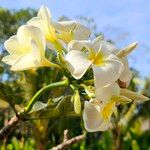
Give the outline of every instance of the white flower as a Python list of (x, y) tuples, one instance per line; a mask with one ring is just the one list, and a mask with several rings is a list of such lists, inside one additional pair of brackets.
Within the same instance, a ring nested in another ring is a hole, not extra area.
[(75, 39), (79, 40), (86, 39), (89, 37), (90, 33), (89, 29), (86, 28), (86, 27), (79, 23), (75, 21), (67, 21), (53, 22), (52, 19), (51, 14), (48, 8), (44, 6), (42, 6), (38, 12), (38, 13), (37, 17), (32, 18), (28, 23), (28, 24), (33, 25), (40, 28), (42, 30), (46, 37), (47, 43), (49, 48), (53, 50), (54, 49), (62, 49), (62, 40), (64, 43), (68, 43), (72, 40)]
[(114, 96), (119, 96), (120, 92), (120, 90), (119, 86), (115, 83), (108, 86), (104, 87), (98, 90), (100, 91), (99, 95), (97, 95), (96, 99), (91, 102), (86, 101), (84, 105), (83, 118), (85, 128), (88, 132), (105, 131), (109, 128), (111, 116), (113, 113), (115, 109), (116, 103), (116, 101), (111, 98)]
[[(130, 83), (132, 76), (132, 72), (129, 67), (127, 57), (125, 57), (121, 59), (122, 62), (124, 66), (124, 69), (119, 78), (119, 80), (126, 83), (126, 85), (127, 87)], [(116, 54), (120, 51), (120, 50), (115, 47), (115, 45), (111, 44), (111, 43), (104, 40), (100, 40), (102, 41), (99, 43), (103, 43), (103, 49), (105, 50), (106, 49), (110, 51), (111, 53)]]
[[(124, 94), (116, 82), (109, 85), (98, 89), (97, 90), (96, 97), (94, 100), (90, 101), (85, 101), (83, 114), (83, 118), (85, 129), (89, 132), (104, 131), (108, 129), (110, 127), (111, 117), (116, 107), (116, 105), (121, 104), (126, 104), (132, 102), (132, 101), (131, 97), (133, 96), (127, 97), (129, 96), (125, 94), (128, 92), (124, 92)], [(139, 98), (147, 100), (146, 99), (146, 97), (142, 96)], [(119, 95), (122, 93), (123, 93), (123, 95)]]
[(11, 37), (6, 41), (5, 42), (5, 46), (6, 50), (10, 53), (1, 60), (7, 64), (11, 65), (11, 70), (15, 71), (24, 70), (40, 67), (45, 66), (55, 66), (55, 64), (53, 64), (46, 59), (45, 56), (45, 38), (43, 34), (39, 28), (32, 26), (27, 25), (23, 25), (18, 29), (17, 34)]
[(123, 65), (120, 60), (107, 49), (103, 49), (104, 46), (103, 43), (100, 43), (100, 38), (96, 38), (95, 40), (91, 41), (83, 41), (85, 40), (79, 41), (71, 41), (68, 46), (68, 53), (66, 56), (66, 60), (68, 65), (68, 69), (71, 73), (72, 75), (75, 79), (79, 79), (84, 75), (88, 68), (92, 67), (94, 74), (94, 79), (96, 88), (102, 87), (115, 82), (120, 76), (123, 70)]

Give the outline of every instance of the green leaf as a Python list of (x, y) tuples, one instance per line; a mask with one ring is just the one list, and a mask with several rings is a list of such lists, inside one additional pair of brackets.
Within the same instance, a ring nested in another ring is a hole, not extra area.
[(132, 140), (132, 150), (140, 150), (139, 146), (136, 140)]
[(30, 113), (38, 111), (45, 108), (46, 106), (47, 108), (47, 104), (45, 103), (43, 103), (39, 101), (37, 102), (33, 105), (31, 112), (30, 110)]
[[(32, 107), (36, 109), (30, 110), (32, 111), (28, 113), (27, 116), (23, 116), (26, 117), (29, 119), (31, 118), (32, 119), (39, 119), (50, 118), (62, 116), (69, 114), (67, 113), (72, 113), (74, 109), (73, 110), (73, 105), (71, 101), (71, 96), (65, 96), (67, 97), (63, 97), (62, 100), (59, 101), (57, 105), (55, 104), (56, 105), (52, 104), (45, 104), (41, 102), (37, 104), (36, 105), (37, 101), (34, 105), (36, 106)], [(33, 111), (34, 110), (36, 111)]]

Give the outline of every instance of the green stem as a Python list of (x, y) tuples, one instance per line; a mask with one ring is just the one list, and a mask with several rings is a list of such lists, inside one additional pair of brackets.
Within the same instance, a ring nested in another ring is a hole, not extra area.
[(41, 89), (34, 95), (25, 108), (24, 112), (25, 110), (25, 113), (28, 113), (31, 109), (33, 105), (43, 93), (50, 89), (57, 87), (60, 87), (67, 86), (69, 83), (68, 79), (63, 81), (53, 83), (46, 86)]

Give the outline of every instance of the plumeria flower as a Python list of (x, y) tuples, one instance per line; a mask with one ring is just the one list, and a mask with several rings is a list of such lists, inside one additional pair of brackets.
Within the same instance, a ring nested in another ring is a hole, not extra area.
[(79, 79), (84, 75), (88, 68), (92, 67), (94, 74), (94, 79), (96, 88), (102, 87), (115, 82), (120, 76), (123, 70), (123, 65), (119, 58), (118, 58), (114, 55), (107, 49), (105, 48), (104, 50), (103, 46), (104, 47), (103, 43), (100, 43), (100, 39), (98, 38), (94, 39), (96, 40), (90, 41), (83, 41), (85, 40), (77, 41), (71, 41), (68, 46), (68, 53), (66, 56), (67, 65), (68, 69), (72, 75), (75, 79)]
[(58, 66), (48, 61), (45, 57), (45, 38), (43, 34), (39, 28), (33, 26), (27, 25), (23, 25), (18, 29), (17, 34), (11, 37), (6, 41), (5, 40), (5, 45), (4, 43), (6, 50), (10, 53), (1, 60), (7, 64), (11, 65), (11, 70), (16, 71), (25, 70), (39, 67), (48, 66)]
[(53, 50), (56, 49), (62, 49), (62, 41), (67, 44), (68, 43), (72, 40), (74, 39), (81, 40), (86, 39), (89, 37), (90, 33), (89, 29), (86, 28), (86, 27), (79, 23), (75, 21), (67, 21), (53, 22), (52, 19), (51, 14), (48, 8), (44, 6), (42, 6), (38, 12), (38, 13), (37, 17), (32, 18), (28, 23), (28, 24), (33, 25), (40, 28), (42, 30), (46, 37), (47, 43), (49, 48)]
[(99, 88), (99, 93), (96, 98), (92, 101), (85, 101), (83, 115), (83, 119), (85, 128), (88, 132), (105, 131), (110, 127), (110, 125), (111, 117), (118, 103), (128, 103), (132, 101), (132, 100), (124, 96), (121, 96), (120, 93), (120, 88), (117, 83), (112, 83), (114, 84), (111, 84), (102, 88)]
[[(129, 67), (128, 62), (128, 61), (127, 57), (123, 57), (125, 58), (121, 58), (121, 60), (124, 66), (124, 69), (119, 78), (119, 82), (123, 85), (123, 83), (127, 84), (124, 86), (128, 87), (132, 78), (132, 72)], [(100, 42), (101, 43), (103, 43), (103, 49), (107, 49), (108, 50), (112, 53), (116, 55), (120, 50), (115, 47), (115, 45), (109, 42), (107, 42), (107, 41), (102, 39)]]

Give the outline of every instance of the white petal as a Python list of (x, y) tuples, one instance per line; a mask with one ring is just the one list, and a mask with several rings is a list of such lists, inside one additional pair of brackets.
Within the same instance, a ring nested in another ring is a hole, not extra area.
[(41, 49), (45, 49), (45, 39), (44, 35), (40, 29), (34, 26), (28, 25), (25, 25), (21, 26), (18, 30), (17, 35), (18, 39), (21, 43), (25, 43), (29, 41), (31, 42), (32, 39), (36, 42), (39, 47), (41, 47)]
[(89, 29), (83, 25), (79, 23), (76, 21), (61, 21), (59, 22), (53, 22), (53, 24), (57, 31), (63, 31), (68, 32), (72, 31), (74, 34), (74, 40), (83, 40), (87, 39), (90, 35), (91, 33)]
[(101, 43), (102, 39), (103, 41), (103, 36), (99, 36), (95, 38), (92, 42), (94, 46), (94, 50), (97, 51), (98, 51), (101, 46), (102, 41)]
[(94, 47), (93, 43), (89, 40), (72, 40), (68, 45), (68, 51), (73, 50), (82, 50), (84, 46), (87, 50), (91, 49), (95, 48)]
[(33, 18), (26, 23), (29, 25), (30, 25), (40, 28), (42, 32), (46, 35), (49, 33), (48, 26), (43, 19), (42, 19), (38, 17), (35, 17)]
[(98, 36), (92, 41), (94, 45), (95, 44), (99, 43), (105, 38), (103, 37), (105, 36), (101, 35), (99, 36)]
[(126, 57), (122, 59), (122, 62), (124, 66), (124, 69), (122, 73), (121, 74), (120, 78), (119, 79), (124, 82), (130, 82), (130, 81), (132, 77), (132, 70), (131, 72), (129, 67), (127, 58)]
[(81, 41), (73, 40), (69, 42), (68, 45), (68, 51), (75, 50), (82, 50), (83, 46), (84, 45), (80, 42)]
[(90, 35), (91, 33), (89, 29), (83, 25), (79, 23), (78, 24), (77, 22), (76, 27), (74, 31), (74, 34), (75, 40), (83, 40), (87, 39)]
[(107, 130), (109, 127), (109, 122), (105, 120), (105, 122), (101, 115), (101, 108), (90, 102), (86, 101), (84, 105), (83, 119), (85, 128), (88, 132), (104, 131)]
[(120, 94), (120, 89), (117, 83), (112, 83), (114, 84), (111, 84), (107, 86), (99, 88), (96, 89), (96, 99), (100, 100), (104, 102), (110, 101), (112, 96), (116, 96)]
[(13, 55), (21, 55), (26, 53), (30, 51), (30, 47), (26, 47), (26, 45), (24, 44), (19, 43), (18, 39), (16, 35), (13, 36), (9, 38), (9, 39), (5, 41), (4, 45), (8, 52)]
[(110, 55), (105, 61), (105, 65), (103, 66), (97, 66), (93, 64), (92, 63), (92, 67), (94, 72), (94, 77), (95, 79), (94, 78), (96, 88), (98, 88), (109, 85), (109, 84), (113, 83), (118, 80), (123, 70), (123, 65), (116, 56), (112, 55)]
[(83, 115), (84, 125), (87, 131), (91, 131), (91, 132), (96, 130), (103, 121), (102, 117), (101, 119), (100, 111), (100, 107), (99, 110), (94, 106), (96, 105), (90, 102), (86, 101), (85, 100), (84, 106), (84, 110)]
[(66, 60), (68, 63), (68, 69), (71, 73), (74, 78), (76, 79), (80, 79), (85, 73), (90, 66), (92, 62), (88, 60), (86, 55), (84, 55), (86, 54), (82, 52), (77, 50), (73, 50), (69, 52), (68, 53), (66, 56)]
[(115, 45), (111, 43), (106, 41), (107, 40), (102, 40), (101, 42), (102, 48), (103, 50), (107, 50), (114, 54), (115, 54), (119, 51), (115, 46)]
[(43, 57), (39, 49), (35, 43), (32, 43), (32, 51), (29, 53), (23, 56), (19, 56), (21, 57), (15, 62), (16, 63), (12, 65), (11, 70), (16, 71), (25, 70), (39, 67), (43, 66), (45, 62), (44, 63), (45, 58), (41, 58)]
[(3, 57), (2, 61), (7, 64), (10, 65), (12, 65), (16, 63), (20, 57), (21, 56), (15, 55), (8, 55), (4, 57)]
[(76, 21), (61, 21), (59, 22), (53, 22), (53, 25), (57, 31), (62, 31), (69, 32), (75, 28), (76, 26)]

